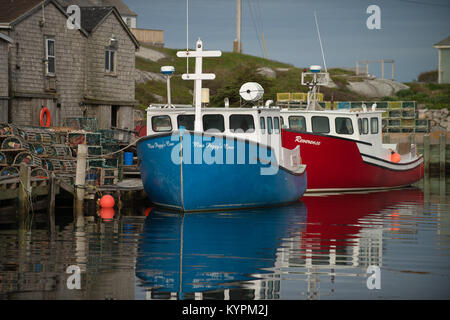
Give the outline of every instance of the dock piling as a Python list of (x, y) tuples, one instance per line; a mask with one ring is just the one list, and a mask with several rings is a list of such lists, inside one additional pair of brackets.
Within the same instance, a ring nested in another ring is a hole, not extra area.
[(19, 182), (20, 180), (18, 193), (19, 207), (19, 223), (20, 227), (26, 229), (30, 207), (30, 199), (29, 199), (31, 192), (31, 185), (30, 181), (31, 175), (31, 171), (30, 167), (23, 163), (20, 165), (19, 178)]
[(440, 167), (440, 176), (445, 175), (446, 165), (446, 134), (444, 133), (440, 133), (439, 138), (439, 151), (440, 159), (439, 157)]
[(86, 165), (88, 150), (88, 146), (85, 144), (79, 144), (77, 150), (77, 162), (76, 166), (75, 189), (75, 195), (74, 212), (76, 221), (80, 220), (84, 216), (83, 211), (84, 211), (83, 204), (84, 206), (85, 185), (86, 169)]
[(55, 207), (56, 185), (56, 178), (54, 173), (51, 173), (49, 180), (49, 184), (48, 189), (49, 187), (48, 200), (48, 208), (47, 206), (48, 214), (48, 218), (49, 232), (51, 240), (54, 240), (55, 232)]

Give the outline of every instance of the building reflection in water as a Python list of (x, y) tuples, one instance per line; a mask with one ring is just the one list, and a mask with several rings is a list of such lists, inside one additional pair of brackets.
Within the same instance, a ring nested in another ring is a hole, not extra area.
[[(147, 219), (139, 247), (136, 269), (136, 273), (147, 299), (282, 299), (291, 297), (290, 290), (300, 290), (306, 298), (315, 299), (320, 297), (320, 284), (325, 274), (329, 281), (331, 294), (336, 277), (361, 277), (365, 284), (367, 266), (372, 265), (382, 266), (383, 244), (383, 232), (415, 232), (413, 221), (405, 226), (404, 218), (423, 211), (423, 192), (419, 189), (409, 188), (381, 192), (342, 194), (303, 197), (301, 203), (291, 206), (253, 210), (212, 213), (178, 214), (157, 210), (153, 210)], [(296, 288), (282, 286), (292, 280), (296, 283)], [(402, 226), (396, 226), (396, 218), (402, 218)], [(298, 281), (307, 285), (302, 288)]]
[[(35, 224), (35, 228), (30, 231), (7, 229), (0, 230), (0, 299), (17, 299), (26, 300), (30, 299), (51, 300), (65, 299), (70, 300), (82, 299), (87, 300), (96, 299), (134, 299), (135, 287), (135, 265), (138, 241), (145, 219), (142, 209), (142, 216), (125, 216), (115, 217), (113, 213), (109, 212), (105, 215), (86, 216), (82, 221), (73, 221), (71, 215), (57, 225), (57, 235), (55, 240), (51, 241), (47, 233), (45, 224)], [(67, 280), (71, 274), (66, 273), (68, 267), (73, 265), (80, 268), (81, 289), (70, 289), (67, 285)]]

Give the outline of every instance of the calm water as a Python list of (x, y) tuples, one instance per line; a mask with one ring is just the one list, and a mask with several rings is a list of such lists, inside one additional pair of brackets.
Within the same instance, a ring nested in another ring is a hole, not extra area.
[[(394, 191), (305, 197), (296, 205), (269, 209), (181, 215), (154, 209), (145, 217), (145, 206), (128, 207), (116, 213), (113, 220), (90, 217), (85, 219), (83, 227), (73, 225), (71, 213), (61, 209), (57, 216), (57, 235), (55, 241), (50, 241), (44, 224), (36, 223), (31, 232), (18, 231), (14, 225), (0, 224), (0, 298), (5, 299), (284, 299), (450, 299), (450, 179), (432, 179), (420, 183), (417, 187)], [(81, 289), (68, 290), (66, 269), (74, 264), (81, 269), (80, 283)], [(369, 290), (367, 286), (367, 266), (379, 266), (380, 289)]]

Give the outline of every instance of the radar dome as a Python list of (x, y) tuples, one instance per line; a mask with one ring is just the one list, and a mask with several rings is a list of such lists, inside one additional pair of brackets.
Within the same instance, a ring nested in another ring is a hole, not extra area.
[(257, 101), (263, 98), (264, 91), (263, 87), (259, 84), (255, 82), (247, 82), (242, 85), (239, 91), (240, 95), (244, 100), (249, 101)]

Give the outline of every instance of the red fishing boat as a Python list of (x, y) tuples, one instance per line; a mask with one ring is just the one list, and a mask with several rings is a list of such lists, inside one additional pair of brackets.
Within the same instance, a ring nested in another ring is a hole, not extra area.
[(408, 186), (422, 179), (424, 174), (423, 156), (417, 153), (416, 145), (410, 143), (382, 144), (381, 111), (376, 110), (376, 103), (369, 108), (365, 106), (359, 109), (322, 110), (315, 99), (317, 86), (325, 84), (329, 74), (319, 72), (321, 67), (314, 66), (306, 75), (312, 75), (311, 81), (306, 81), (302, 74), (302, 84), (309, 85), (308, 102), (306, 109), (281, 109), (281, 115), (283, 120), (282, 141), (282, 147), (292, 149), (299, 145), (303, 164), (307, 164), (308, 174), (307, 192), (318, 192), (381, 189)]

